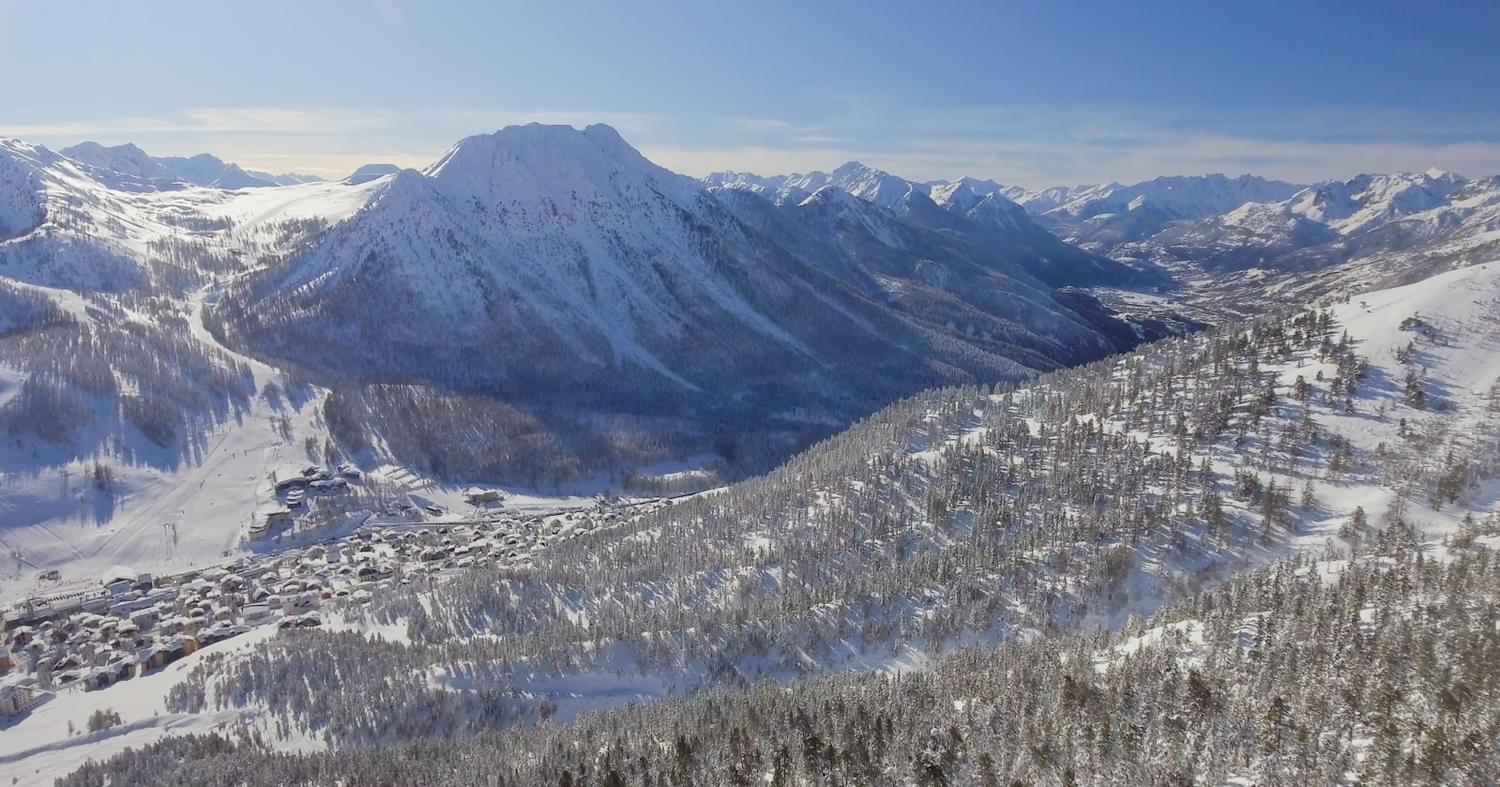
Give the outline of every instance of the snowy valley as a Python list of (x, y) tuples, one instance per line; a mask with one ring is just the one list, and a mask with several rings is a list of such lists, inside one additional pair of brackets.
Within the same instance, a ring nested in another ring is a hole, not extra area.
[(1028, 248), (956, 240), (864, 203), (817, 200), (795, 215), (723, 199), (697, 182), (653, 166), (604, 125), (584, 129), (531, 125), (466, 139), (424, 173), (373, 168), (343, 182), (209, 187), (179, 179), (182, 161), (151, 158), (138, 149), (82, 146), (70, 157), (16, 140), (4, 141), (0, 257), (0, 417), (6, 425), (2, 588), (38, 590), (35, 577), (59, 569), (68, 581), (89, 581), (119, 565), (149, 572), (200, 565), (245, 552), (248, 532), (286, 501), (274, 491), (278, 473), (353, 461), (366, 476), (355, 500), (320, 499), (298, 522), (335, 529), (356, 518), (435, 506), (462, 509), (461, 489), (477, 482), (545, 498), (691, 491), (768, 468), (799, 448), (889, 401), (934, 385), (1010, 379), (1103, 357), (1176, 327), (1121, 319), (1087, 296), (1059, 290), (1028, 274)]
[(1500, 182), (1431, 171), (1307, 185), (1214, 175), (1028, 192), (987, 180), (911, 181), (853, 161), (824, 174), (682, 176), (651, 163), (610, 128), (527, 125), (464, 139), (424, 171), (373, 165), (340, 182), (255, 174), (213, 157), (155, 159), (133, 146), (50, 149), (0, 139), (0, 597), (6, 613), (0, 665), (0, 771), (18, 784), (557, 783), (1271, 783), (1484, 782), (1497, 760), (1500, 563)]

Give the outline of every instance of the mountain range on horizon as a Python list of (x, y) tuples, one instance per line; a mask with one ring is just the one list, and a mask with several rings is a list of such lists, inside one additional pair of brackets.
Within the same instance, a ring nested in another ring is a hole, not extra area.
[(247, 170), (207, 153), (183, 157), (154, 157), (130, 142), (109, 147), (90, 140), (59, 150), (62, 155), (98, 169), (141, 180), (161, 188), (174, 183), (228, 189), (293, 185), (321, 181), (317, 176), (294, 174), (275, 174), (254, 170)]
[[(801, 381), (784, 398), (841, 421), (899, 394), (938, 383), (1010, 377), (1077, 363), (1191, 326), (1214, 312), (1235, 313), (1268, 287), (1315, 292), (1401, 281), (1487, 253), (1500, 222), (1497, 181), (1436, 172), (1368, 176), (1307, 186), (1244, 176), (1163, 177), (1144, 182), (1023, 191), (989, 180), (912, 181), (854, 161), (826, 172), (771, 176), (719, 171), (699, 181), (649, 163), (611, 128), (526, 125), (463, 139), (424, 172), (370, 164), (340, 182), (273, 183), (214, 157), (156, 158), (132, 146), (77, 145), (59, 153), (7, 140), (0, 194), (0, 275), (34, 286), (186, 294), (174, 278), (202, 282), (210, 269), (228, 295), (204, 313), (217, 334), (239, 349), (359, 380), (416, 380), (450, 389), (483, 391), (524, 406), (632, 412), (669, 402), (756, 402), (773, 379)], [(623, 371), (638, 379), (629, 402), (602, 381)], [(496, 342), (512, 350), (479, 363), (463, 361)], [(1391, 259), (1378, 269), (1342, 265), (1377, 254)], [(763, 382), (745, 374), (746, 364), (781, 370)], [(790, 306), (810, 299), (828, 306), (809, 314)], [(1170, 294), (1167, 308), (1131, 293)], [(588, 369), (600, 382), (564, 386)], [(890, 372), (868, 375), (877, 358), (890, 360)], [(247, 256), (271, 255), (275, 264), (243, 264)], [(783, 407), (768, 400), (747, 408), (754, 413)], [(183, 183), (203, 184), (206, 192), (180, 192)]]
[[(941, 234), (974, 238), (980, 247), (1004, 250), (1012, 262), (1050, 287), (1182, 287), (1186, 282), (1207, 283), (1216, 296), (1233, 289), (1228, 284), (1252, 269), (1277, 277), (1293, 271), (1332, 268), (1374, 253), (1409, 258), (1420, 252), (1430, 267), (1472, 253), (1472, 246), (1486, 246), (1495, 221), (1491, 196), (1495, 178), (1468, 179), (1440, 171), (1371, 175), (1305, 186), (1245, 175), (1165, 176), (1131, 185), (1059, 187), (1029, 191), (978, 178), (914, 182), (855, 161), (829, 171), (773, 176), (717, 171), (701, 181), (730, 209), (743, 211), (744, 205), (728, 191), (756, 194), (784, 214), (794, 214), (822, 188), (837, 188), (908, 224)], [(86, 142), (62, 153), (96, 175), (110, 193), (169, 188), (175, 183), (264, 188), (276, 183), (206, 154), (192, 158), (152, 157), (130, 144), (109, 148)], [(393, 165), (366, 165), (341, 183), (360, 188), (399, 171)], [(1197, 274), (1206, 265), (1219, 271), (1210, 282)], [(311, 182), (308, 178), (287, 175), (281, 182)], [(121, 261), (112, 257), (103, 266), (107, 270)], [(739, 220), (763, 221), (753, 215), (739, 215)], [(1335, 278), (1345, 280), (1354, 274), (1340, 271)]]
[[(1148, 202), (1178, 218), (1197, 218), (1229, 211), (1247, 202), (1278, 202), (1310, 187), (1321, 187), (1379, 177), (1381, 173), (1362, 173), (1348, 179), (1295, 184), (1247, 173), (1234, 176), (1218, 173), (1163, 175), (1131, 184), (1118, 183), (1059, 185), (1036, 188), (1005, 185), (994, 179), (962, 175), (952, 179), (911, 180), (853, 160), (826, 171), (772, 175), (730, 170), (713, 171), (701, 179), (708, 185), (752, 190), (778, 202), (807, 197), (820, 186), (835, 185), (867, 200), (894, 202), (912, 188), (940, 202), (998, 194), (1040, 216), (1057, 211), (1081, 218), (1131, 210)], [(240, 167), (208, 152), (189, 156), (152, 156), (131, 142), (108, 146), (89, 140), (59, 149), (59, 153), (84, 163), (121, 174), (210, 187), (230, 188), (292, 185), (322, 181), (318, 176), (294, 173), (278, 174)], [(1432, 179), (1477, 180), (1433, 167), (1421, 172), (1387, 173), (1386, 177), (1426, 177)], [(371, 163), (359, 167), (344, 180), (390, 174), (401, 168), (393, 164)]]

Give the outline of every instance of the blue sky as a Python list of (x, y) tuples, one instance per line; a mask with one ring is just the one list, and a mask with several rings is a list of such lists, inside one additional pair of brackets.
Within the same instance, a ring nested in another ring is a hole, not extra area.
[(158, 155), (208, 151), (256, 168), (337, 176), (373, 159), (421, 167), (461, 137), (518, 122), (610, 123), (656, 162), (691, 175), (726, 168), (773, 172), (832, 167), (852, 157), (918, 179), (972, 174), (1031, 187), (1216, 171), (1312, 180), (1371, 171), (1443, 167), (1472, 175), (1500, 173), (1500, 3), (1290, 2), (817, 2), (422, 2), (109, 2), (43, 3), (0, 0), (5, 42), (0, 58), (7, 79), (0, 132), (58, 147), (84, 139), (136, 143)]

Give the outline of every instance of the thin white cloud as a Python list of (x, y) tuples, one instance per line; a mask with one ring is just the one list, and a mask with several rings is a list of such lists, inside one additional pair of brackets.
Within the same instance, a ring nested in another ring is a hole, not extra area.
[(785, 131), (793, 129), (795, 125), (788, 121), (774, 118), (765, 118), (732, 116), (724, 119), (726, 124), (732, 128), (739, 130), (756, 132), (773, 131)]
[(763, 147), (759, 146), (701, 147), (646, 146), (640, 149), (648, 159), (673, 171), (698, 177), (706, 176), (712, 172), (727, 170), (752, 172), (759, 174), (782, 174), (815, 170), (825, 170), (859, 156), (848, 149), (824, 147)]
[[(1500, 173), (1500, 116), (1472, 113), (1419, 117), (1408, 111), (1326, 108), (1311, 112), (1257, 113), (1247, 110), (1230, 117), (1211, 118), (1178, 110), (1109, 106), (1067, 106), (977, 107), (894, 113), (876, 103), (836, 102), (840, 116), (824, 124), (830, 131), (809, 136), (790, 132), (756, 140), (754, 145), (732, 144), (651, 147), (661, 163), (696, 175), (727, 168), (773, 173), (831, 168), (851, 158), (918, 180), (974, 175), (1028, 187), (1111, 181), (1133, 182), (1165, 174), (1246, 173), (1301, 182), (1350, 177), (1358, 173), (1424, 169), (1433, 166), (1475, 176)], [(860, 127), (880, 129), (880, 134), (860, 134)]]
[[(275, 173), (295, 173), (316, 175), (328, 179), (341, 179), (363, 164), (386, 163), (406, 168), (424, 169), (443, 153), (443, 148), (424, 149), (377, 146), (360, 149), (312, 148), (297, 144), (298, 140), (268, 140), (262, 137), (231, 137), (219, 139), (212, 149), (215, 155), (246, 168)], [(182, 155), (187, 152), (162, 149), (163, 155)]]
[(1476, 177), (1500, 172), (1500, 141), (1429, 143), (1401, 141), (1349, 142), (1306, 139), (1286, 140), (1217, 135), (1162, 135), (1135, 139), (1129, 145), (1099, 144), (1073, 140), (917, 140), (910, 150), (887, 154), (875, 152), (866, 155), (869, 164), (878, 161), (911, 168), (911, 177), (932, 178), (974, 174), (1028, 187), (1107, 181), (1133, 182), (1161, 175), (1223, 173), (1232, 175), (1251, 174), (1300, 182), (1313, 182), (1371, 172), (1415, 171), (1434, 166)]
[(830, 169), (852, 159), (916, 180), (952, 178), (964, 175), (992, 178), (1004, 183), (1034, 188), (1055, 185), (1113, 181), (1134, 182), (1166, 174), (1253, 174), (1298, 182), (1311, 182), (1371, 172), (1416, 171), (1434, 167), (1479, 177), (1500, 171), (1500, 143), (1474, 142), (1433, 145), (1385, 143), (1351, 144), (1272, 141), (1226, 137), (1199, 137), (1120, 150), (1061, 143), (997, 143), (985, 140), (950, 140), (896, 151), (824, 146), (792, 147), (738, 146), (716, 147), (648, 147), (643, 150), (650, 159), (673, 170), (697, 176), (724, 169), (770, 174)]
[(47, 137), (103, 137), (116, 138), (145, 134), (198, 134), (261, 133), (291, 135), (326, 134), (351, 134), (379, 128), (391, 122), (394, 116), (391, 112), (347, 109), (317, 110), (271, 107), (224, 108), (205, 107), (187, 109), (171, 115), (152, 117), (129, 117), (44, 123), (0, 125), (0, 133), (28, 139)]

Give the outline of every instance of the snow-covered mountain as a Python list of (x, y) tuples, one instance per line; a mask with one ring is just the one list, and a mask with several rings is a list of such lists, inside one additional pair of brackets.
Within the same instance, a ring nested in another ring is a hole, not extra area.
[(1220, 173), (1201, 176), (1165, 176), (1127, 186), (1115, 183), (1099, 186), (1077, 187), (1061, 194), (1049, 189), (1026, 197), (1021, 204), (1040, 208), (1055, 200), (1057, 205), (1038, 212), (1054, 216), (1082, 220), (1105, 214), (1119, 214), (1148, 208), (1175, 218), (1196, 218), (1227, 212), (1248, 202), (1265, 202), (1286, 199), (1305, 187), (1245, 174), (1231, 178)]
[(200, 154), (189, 157), (154, 157), (131, 143), (107, 147), (91, 140), (58, 151), (63, 155), (94, 168), (139, 179), (160, 187), (170, 187), (175, 183), (229, 189), (286, 185), (316, 181), (299, 175), (280, 176), (263, 173), (251, 173), (234, 164), (226, 162), (210, 154)]
[(108, 291), (142, 286), (150, 275), (145, 253), (148, 242), (173, 232), (154, 217), (148, 218), (131, 206), (136, 197), (131, 192), (113, 189), (92, 178), (86, 166), (42, 147), (11, 139), (0, 139), (0, 276), (38, 285)]
[(778, 206), (796, 206), (820, 189), (834, 187), (891, 212), (910, 223), (934, 230), (963, 236), (1024, 267), (1028, 273), (1054, 286), (1089, 286), (1101, 284), (1125, 284), (1148, 285), (1156, 281), (1152, 274), (1081, 250), (1061, 241), (1006, 196), (1006, 189), (994, 181), (965, 178), (948, 181), (914, 182), (857, 162), (849, 162), (827, 173), (817, 171), (792, 175), (766, 176), (727, 171), (710, 174), (704, 181), (717, 189), (746, 191), (760, 195)]
[(1019, 201), (1043, 223), (1071, 242), (1096, 250), (1106, 250), (1116, 244), (1148, 238), (1176, 221), (1204, 218), (1230, 212), (1247, 203), (1280, 201), (1289, 198), (1304, 187), (1248, 175), (1231, 178), (1221, 174), (1212, 175), (1161, 177), (1127, 186), (1115, 183), (1105, 185), (1050, 189), (1021, 196)]
[(292, 186), (236, 190), (225, 187), (200, 187), (152, 175), (148, 165), (144, 170), (121, 164), (125, 171), (97, 166), (18, 140), (0, 138), (0, 276), (39, 285), (89, 291), (168, 290), (181, 294), (216, 274), (239, 268), (253, 255), (274, 254), (318, 224), (343, 219), (368, 198), (372, 184), (353, 187), (317, 182)]
[(7, 240), (26, 233), (40, 225), (46, 219), (44, 191), (41, 181), (41, 169), (57, 159), (43, 148), (31, 146), (14, 139), (0, 138), (0, 240)]
[[(218, 315), (237, 340), (262, 352), (370, 378), (397, 376), (492, 390), (521, 401), (638, 410), (670, 404), (676, 414), (702, 406), (765, 413), (798, 405), (846, 417), (864, 404), (934, 382), (1010, 375), (1099, 356), (1120, 344), (1015, 265), (946, 257), (928, 230), (907, 226), (888, 210), (864, 226), (873, 242), (846, 267), (831, 266), (810, 251), (805, 232), (774, 237), (750, 226), (702, 183), (651, 164), (606, 125), (582, 129), (532, 124), (465, 139), (424, 172), (402, 171), (385, 182), (363, 210), (284, 266), (247, 280), (222, 302)], [(901, 245), (919, 234), (931, 254), (918, 260)], [(829, 196), (821, 191), (792, 206), (819, 205)], [(875, 248), (902, 264), (874, 265)], [(835, 199), (827, 210), (853, 218)]]
[(1419, 173), (1359, 175), (1347, 181), (1328, 182), (1303, 190), (1290, 199), (1287, 209), (1292, 213), (1327, 226), (1342, 235), (1350, 236), (1375, 228), (1398, 218), (1446, 207), (1455, 195), (1469, 185), (1468, 181), (1455, 174), (1434, 169)]
[(711, 174), (703, 180), (711, 186), (752, 191), (768, 198), (777, 204), (798, 204), (815, 192), (827, 186), (834, 186), (859, 198), (889, 209), (897, 209), (913, 191), (926, 193), (928, 185), (909, 181), (856, 161), (849, 161), (829, 172), (817, 171), (784, 175), (763, 176), (746, 172), (722, 171)]
[(1348, 293), (1420, 280), (1432, 274), (1492, 258), (1500, 248), (1500, 180), (1489, 178), (1469, 180), (1451, 173), (1429, 172), (1368, 175), (1308, 187), (1281, 201), (1247, 203), (1218, 215), (1169, 222), (1161, 229), (1138, 240), (1102, 239), (1078, 241), (1102, 253), (1161, 266), (1189, 288), (1185, 296), (1235, 309), (1250, 308), (1270, 291), (1294, 299), (1334, 292)]
[(255, 178), (262, 179), (279, 186), (298, 185), (322, 182), (323, 178), (313, 175), (294, 173), (285, 173), (277, 174), (260, 170), (246, 169), (246, 173)]
[(345, 184), (356, 185), (363, 183), (398, 172), (401, 168), (394, 164), (380, 163), (371, 163), (360, 166), (343, 181)]

